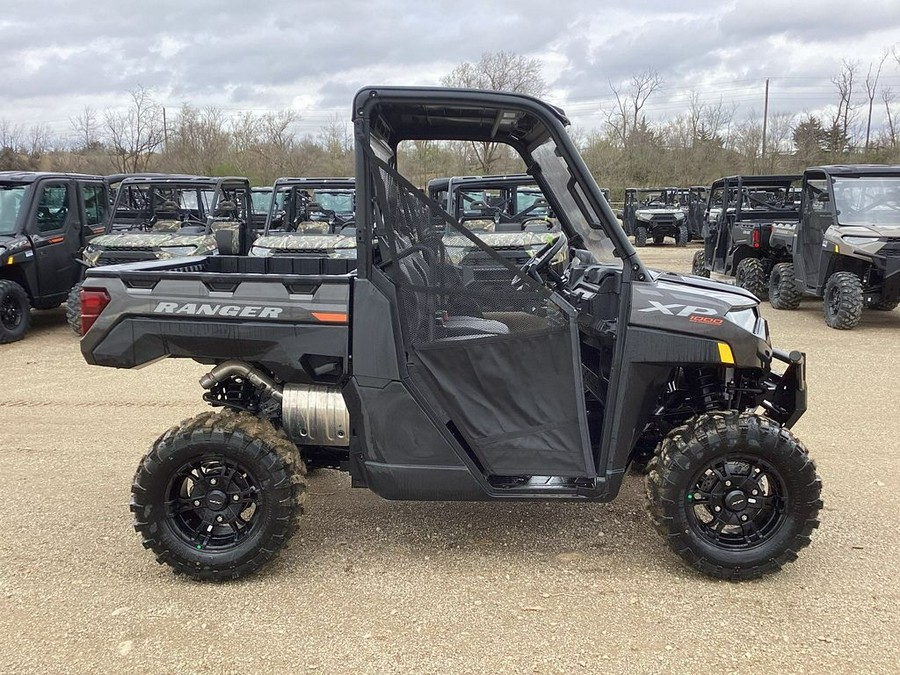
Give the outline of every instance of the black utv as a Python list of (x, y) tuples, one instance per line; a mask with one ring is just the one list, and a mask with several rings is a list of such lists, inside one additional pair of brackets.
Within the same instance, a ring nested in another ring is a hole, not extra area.
[(249, 255), (265, 257), (276, 256), (325, 257), (355, 261), (356, 257), (355, 202), (355, 182), (353, 178), (340, 178), (284, 177), (276, 180), (270, 201), (263, 234), (254, 242)]
[[(94, 238), (83, 249), (80, 262), (87, 269), (97, 266), (122, 264), (145, 260), (163, 260), (224, 252), (245, 254), (254, 236), (249, 183), (246, 178), (156, 174), (136, 174), (111, 177), (117, 179), (116, 196), (102, 234)], [(83, 333), (79, 283), (73, 287), (66, 302), (67, 318), (70, 327), (79, 335)]]
[(808, 168), (803, 176), (799, 222), (774, 230), (772, 236), (788, 253), (786, 259), (772, 268), (769, 280), (769, 300), (775, 309), (796, 309), (804, 294), (822, 298), (826, 325), (838, 329), (851, 329), (859, 323), (864, 308), (889, 312), (900, 304), (900, 166), (872, 165), (833, 165)]
[(756, 176), (732, 176), (715, 181), (711, 189), (713, 194), (721, 196), (721, 205), (707, 207), (708, 219), (703, 249), (694, 253), (692, 273), (709, 278), (711, 272), (734, 277), (736, 284), (763, 299), (767, 297), (769, 274), (775, 265), (790, 258), (783, 241), (771, 234), (789, 229), (791, 233), (799, 218), (799, 206), (794, 188), (801, 180), (801, 175), (760, 175)]
[(102, 232), (109, 205), (107, 186), (103, 177), (77, 174), (20, 172), (0, 172), (0, 344), (23, 339), (30, 326), (32, 309), (51, 309), (60, 305), (81, 276), (81, 267), (77, 260), (80, 251), (92, 237)]
[(685, 214), (685, 220), (687, 224), (689, 233), (689, 241), (702, 241), (704, 237), (705, 216), (707, 207), (709, 188), (705, 186), (692, 186), (679, 191), (679, 201)]
[(676, 246), (684, 246), (688, 243), (690, 236), (686, 218), (679, 202), (677, 188), (628, 188), (625, 192), (625, 199), (621, 217), (626, 233), (634, 237), (635, 246), (643, 247), (651, 240), (655, 244), (662, 244), (666, 237), (674, 238)]
[[(171, 355), (211, 364), (201, 383), (206, 401), (223, 411), (203, 413), (164, 432), (144, 457), (133, 480), (131, 508), (144, 545), (177, 571), (201, 579), (229, 579), (256, 571), (294, 534), (306, 492), (306, 466), (335, 466), (349, 472), (353, 485), (398, 500), (537, 500), (608, 501), (615, 498), (636, 455), (653, 446), (647, 485), (651, 523), (687, 564), (712, 576), (735, 579), (755, 578), (795, 559), (818, 524), (821, 485), (813, 463), (790, 429), (806, 409), (805, 357), (773, 348), (755, 297), (739, 288), (695, 277), (650, 271), (638, 257), (565, 130), (564, 112), (529, 96), (497, 92), (432, 88), (366, 87), (353, 101), (356, 159), (358, 268), (352, 275), (309, 272), (316, 261), (299, 258), (208, 257), (91, 269), (81, 293), (96, 310), (80, 347), (89, 364), (134, 368)], [(396, 162), (398, 146), (409, 139), (503, 142), (520, 154), (561, 228), (521, 266), (512, 263), (408, 180)], [(507, 275), (504, 289), (481, 281), (451, 252), (464, 246), (482, 253)], [(562, 253), (566, 266), (558, 273), (552, 262)]]

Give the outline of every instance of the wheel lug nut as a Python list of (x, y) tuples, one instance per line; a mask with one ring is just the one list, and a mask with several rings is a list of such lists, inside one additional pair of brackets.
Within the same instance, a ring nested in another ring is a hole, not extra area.
[(237, 501), (239, 500), (239, 496), (240, 495), (236, 494), (232, 496), (233, 501)]
[(220, 515), (216, 517), (216, 521), (221, 523), (222, 522), (224, 521), (224, 517), (221, 515)]
[(719, 506), (715, 506), (714, 509), (715, 512), (719, 512), (721, 511), (721, 507)]
[(730, 487), (732, 484), (730, 480), (726, 480), (725, 482), (725, 486), (728, 487)]
[(195, 507), (199, 507), (201, 505), (201, 501), (199, 500), (195, 500), (194, 499), (193, 504)]
[(212, 485), (216, 485), (217, 483), (217, 479), (213, 478), (211, 478), (209, 482), (211, 486)]
[(754, 496), (758, 495), (758, 490), (755, 489), (751, 491), (751, 494)]
[(746, 521), (748, 520), (748, 516), (746, 515), (742, 515), (741, 518), (742, 521)]

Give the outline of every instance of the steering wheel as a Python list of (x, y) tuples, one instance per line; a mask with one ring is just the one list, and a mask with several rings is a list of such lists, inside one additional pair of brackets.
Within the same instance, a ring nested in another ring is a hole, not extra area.
[(568, 244), (568, 239), (564, 232), (559, 232), (555, 238), (549, 241), (521, 266), (520, 272), (513, 280), (513, 285), (517, 285), (520, 277), (530, 277), (540, 283), (545, 283), (544, 273), (557, 285), (563, 280), (558, 273), (552, 269), (551, 264), (553, 260)]

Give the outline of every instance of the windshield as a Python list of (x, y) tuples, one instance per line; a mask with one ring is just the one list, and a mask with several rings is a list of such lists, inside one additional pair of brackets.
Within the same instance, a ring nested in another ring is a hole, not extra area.
[(865, 225), (869, 226), (900, 225), (900, 176), (866, 176), (864, 177), (836, 177), (832, 178), (835, 212), (839, 225)]
[(190, 226), (195, 229), (206, 226), (206, 220), (215, 191), (207, 187), (142, 184), (127, 184), (120, 187), (117, 194), (113, 216), (106, 232), (139, 231), (176, 231), (185, 226)]
[(0, 234), (14, 234), (17, 221), (26, 188), (27, 187), (23, 185), (8, 186), (0, 186)]
[[(577, 248), (583, 247), (591, 252), (597, 262), (621, 264), (621, 260), (615, 256), (613, 243), (605, 231), (601, 229), (599, 215), (591, 212), (582, 188), (574, 180), (564, 159), (561, 155), (554, 140), (549, 138), (532, 152), (532, 158), (539, 167), (541, 177), (548, 183), (544, 192), (554, 200), (554, 211), (563, 223), (582, 239), (582, 243), (572, 242)], [(595, 228), (591, 228), (588, 221), (598, 223)]]
[(264, 190), (262, 189), (258, 190), (254, 189), (251, 193), (252, 209), (255, 214), (260, 214), (264, 215), (268, 213), (272, 194), (272, 189)]
[(319, 204), (321, 209), (343, 215), (352, 214), (354, 209), (353, 198), (353, 192), (344, 190), (340, 191), (319, 190), (315, 190), (312, 196), (313, 201)]

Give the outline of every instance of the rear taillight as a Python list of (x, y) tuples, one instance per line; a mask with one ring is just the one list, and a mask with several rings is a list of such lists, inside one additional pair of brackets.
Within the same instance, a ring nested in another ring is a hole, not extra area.
[(80, 308), (81, 312), (80, 323), (82, 335), (86, 334), (111, 300), (106, 290), (98, 289), (82, 288), (80, 292)]
[(760, 248), (760, 230), (755, 228), (752, 232), (752, 248)]

